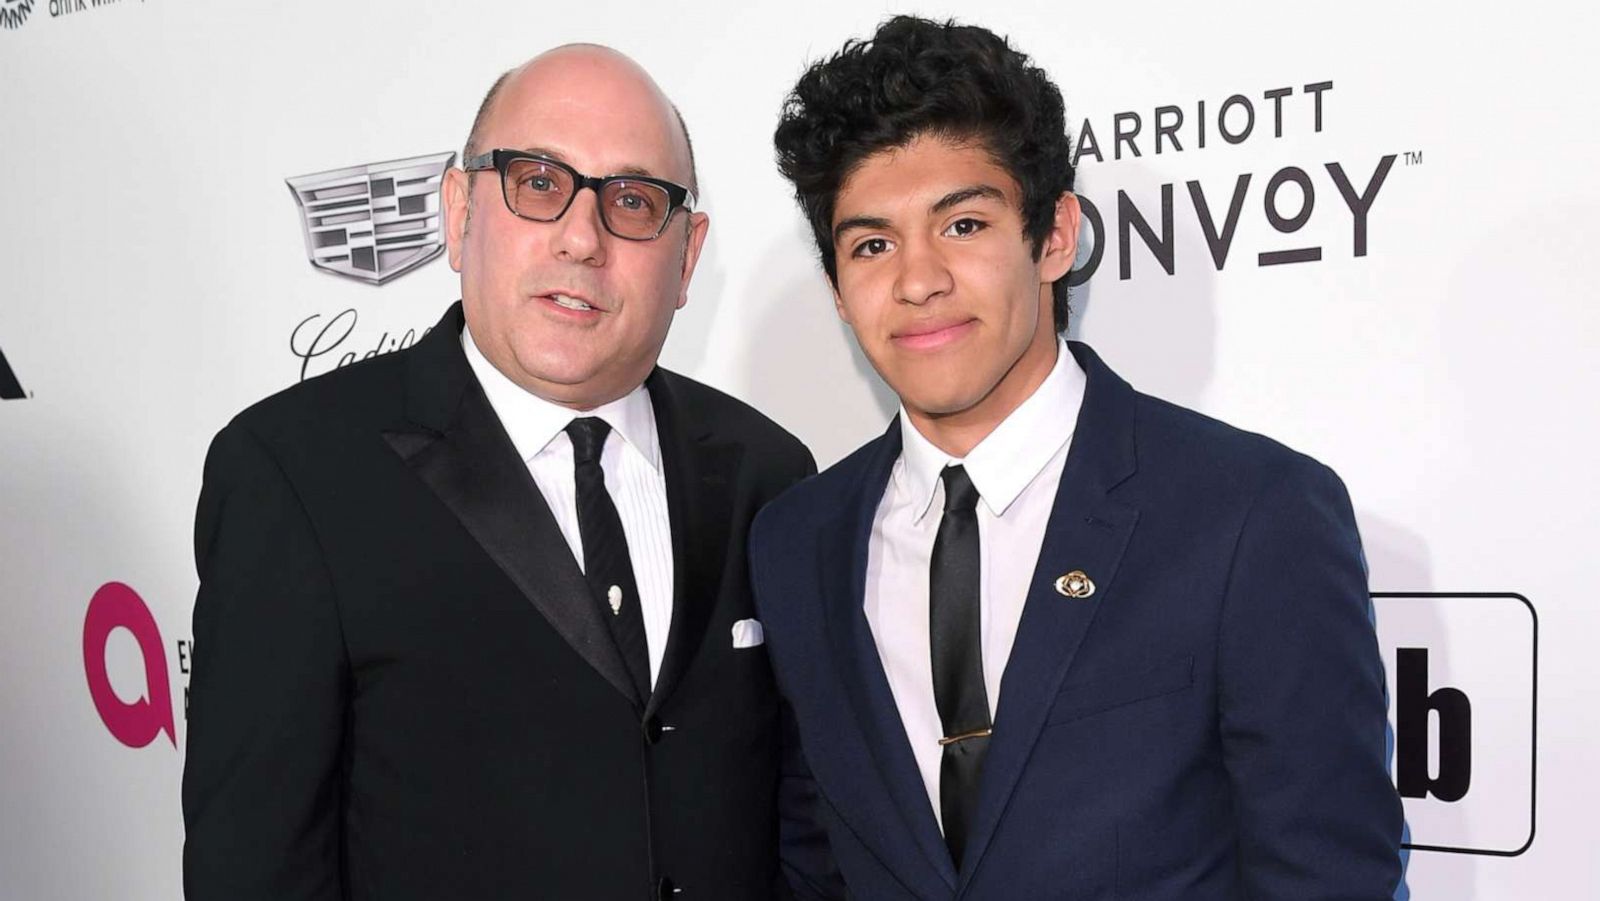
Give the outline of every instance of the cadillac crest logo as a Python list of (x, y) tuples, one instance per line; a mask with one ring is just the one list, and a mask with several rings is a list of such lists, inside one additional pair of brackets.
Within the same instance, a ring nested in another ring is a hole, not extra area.
[(0, 0), (0, 26), (9, 29), (19, 28), (27, 19), (34, 5), (35, 0)]
[(379, 286), (432, 260), (445, 249), (439, 190), (443, 174), (456, 158), (453, 151), (392, 161), (356, 166), (289, 178), (286, 182), (300, 207), (308, 257), (313, 267)]

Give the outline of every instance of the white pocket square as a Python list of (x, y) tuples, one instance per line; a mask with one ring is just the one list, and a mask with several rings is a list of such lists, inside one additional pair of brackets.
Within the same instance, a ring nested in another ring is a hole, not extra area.
[(734, 649), (752, 648), (764, 644), (764, 634), (762, 625), (757, 619), (744, 619), (735, 622), (732, 627), (732, 645)]

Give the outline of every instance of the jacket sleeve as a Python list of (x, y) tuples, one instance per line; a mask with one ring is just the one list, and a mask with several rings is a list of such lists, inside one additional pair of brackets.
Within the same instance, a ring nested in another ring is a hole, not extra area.
[[(778, 893), (778, 897), (792, 897), (801, 901), (840, 901), (849, 897), (834, 858), (820, 807), (823, 802), (804, 755), (797, 722), (786, 692), (784, 673), (775, 657), (772, 663), (780, 694), (780, 749), (778, 797), (780, 875), (787, 883), (788, 894)], [(749, 541), (752, 589), (757, 610), (768, 625), (768, 650), (782, 638), (775, 633), (778, 618), (769, 615), (770, 605), (783, 602), (763, 585), (772, 574), (768, 547), (782, 529), (774, 524), (771, 505), (755, 518)]]
[(816, 784), (805, 761), (793, 713), (785, 701), (781, 710), (782, 749), (778, 801), (781, 869), (794, 898), (804, 901), (840, 901), (849, 897), (834, 859), (826, 830), (821, 821), (819, 806), (821, 802)]
[(1384, 676), (1374, 631), (1364, 563), (1353, 513), (1345, 488), (1331, 470), (1299, 456), (1264, 485), (1246, 517), (1232, 561), (1219, 635), (1219, 728), (1239, 821), (1241, 872), (1248, 897), (1266, 899), (1391, 899), (1400, 877), (1401, 805), (1388, 776)]
[(344, 644), (321, 548), (297, 492), (261, 441), (235, 422), (217, 436), (208, 455), (196, 522), (196, 559), (200, 584), (193, 616), (195, 655), (191, 675), (182, 802), (186, 834), (183, 861), (185, 892), (189, 901), (300, 900), (342, 898), (340, 860), (341, 752), (346, 720), (347, 670)]

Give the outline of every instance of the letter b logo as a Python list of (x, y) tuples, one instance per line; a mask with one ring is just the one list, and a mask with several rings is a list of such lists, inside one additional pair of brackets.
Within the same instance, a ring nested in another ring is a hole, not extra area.
[(1385, 662), (1393, 735), (1392, 773), (1404, 806), (1412, 849), (1507, 855), (1521, 854), (1534, 835), (1535, 697), (1538, 623), (1531, 604), (1517, 594), (1410, 594), (1374, 593), (1373, 600), (1379, 643)]
[[(1400, 648), (1398, 652), (1397, 692), (1394, 701), (1396, 712), (1396, 773), (1398, 790), (1403, 797), (1423, 798), (1430, 794), (1446, 802), (1458, 801), (1465, 796), (1470, 785), (1472, 762), (1472, 734), (1471, 703), (1463, 692), (1455, 688), (1443, 687), (1430, 693), (1428, 687), (1428, 650), (1424, 648)], [(1430, 729), (1430, 713), (1438, 713), (1438, 776), (1429, 777)]]

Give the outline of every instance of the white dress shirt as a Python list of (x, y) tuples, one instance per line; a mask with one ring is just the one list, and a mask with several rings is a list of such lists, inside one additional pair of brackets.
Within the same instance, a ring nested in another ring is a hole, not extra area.
[(583, 414), (546, 400), (521, 388), (497, 369), (481, 352), (465, 327), (461, 341), (468, 360), (491, 405), (550, 508), (580, 569), (584, 568), (584, 554), (577, 515), (573, 448), (565, 427), (579, 416), (594, 416), (606, 421), (614, 433), (607, 436), (600, 460), (607, 489), (621, 520), (637, 585), (647, 641), (651, 684), (659, 673), (672, 618), (674, 566), (665, 479), (655, 417), (648, 392), (642, 385), (622, 398)]
[(1058, 342), (1056, 364), (1041, 385), (962, 460), (947, 456), (919, 433), (901, 407), (900, 426), (903, 448), (876, 514), (870, 540), (865, 595), (865, 614), (936, 817), (940, 812), (941, 723), (934, 698), (929, 631), (929, 577), (932, 549), (943, 511), (942, 469), (951, 464), (963, 464), (981, 498), (977, 507), (981, 570), (980, 623), (984, 678), (992, 719), (1002, 693), (1002, 678), (1015, 638), (1083, 398), (1087, 378), (1063, 343)]

